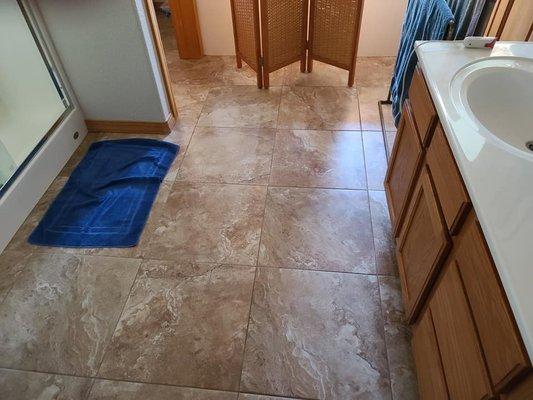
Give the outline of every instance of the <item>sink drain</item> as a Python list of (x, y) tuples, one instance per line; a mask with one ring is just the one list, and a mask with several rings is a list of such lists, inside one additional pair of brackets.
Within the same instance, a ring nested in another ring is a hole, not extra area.
[(533, 141), (527, 141), (529, 142), (525, 142), (527, 143), (525, 144), (528, 149), (528, 150), (533, 151)]

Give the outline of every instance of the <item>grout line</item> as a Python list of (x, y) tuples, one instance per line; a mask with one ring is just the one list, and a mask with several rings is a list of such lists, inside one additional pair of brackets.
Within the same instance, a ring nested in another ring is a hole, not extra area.
[[(175, 183), (184, 184), (182, 185), (191, 184), (218, 185), (222, 186), (223, 185), (229, 186), (233, 185), (236, 186), (259, 187), (277, 188), (300, 189), (306, 189), (329, 190), (357, 191), (367, 191), (367, 188), (358, 188), (338, 187), (316, 186), (302, 186), (280, 185), (266, 184), (250, 183), (228, 182), (202, 181), (200, 180), (176, 180)], [(384, 191), (384, 189), (370, 189), (376, 191)]]
[(370, 219), (370, 224), (372, 235), (372, 242), (374, 263), (376, 275), (379, 306), (381, 316), (383, 340), (385, 351), (385, 358), (387, 361), (387, 367), (390, 395), (390, 399), (393, 400), (393, 395), (391, 373), (391, 367), (387, 342), (387, 338), (385, 328), (385, 321), (382, 298), (381, 295), (380, 280), (380, 276), (378, 273), (378, 265), (376, 248), (375, 237), (375, 231), (374, 227), (370, 193), (372, 191), (369, 187), (368, 176), (368, 171), (366, 159), (366, 147), (364, 143), (364, 133), (362, 133), (363, 152), (365, 163), (365, 171), (367, 179), (367, 200)]
[(176, 388), (193, 389), (207, 391), (238, 394), (238, 392), (230, 390), (200, 387), (201, 386), (193, 386), (145, 381), (137, 381), (128, 379), (112, 378), (102, 377), (95, 375), (82, 375), (59, 372), (49, 372), (33, 369), (24, 369), (0, 366), (0, 370), (2, 369), (12, 371), (32, 373), (59, 376), (63, 376), (77, 378), (90, 379), (94, 381), (88, 394), (89, 398), (91, 393), (90, 393), (96, 380), (124, 383), (140, 384), (152, 386), (163, 386)]
[(100, 370), (106, 357), (108, 350), (111, 345), (117, 328), (125, 311), (126, 305), (131, 296), (132, 290), (135, 285), (137, 281), (143, 260), (140, 258), (138, 267), (134, 278), (130, 287), (127, 295), (122, 306), (121, 311), (117, 319), (113, 330), (108, 342), (103, 351), (101, 359), (97, 370), (96, 371), (95, 377), (99, 377)]
[(242, 376), (244, 368), (245, 359), (246, 351), (246, 347), (249, 334), (249, 328), (252, 315), (252, 308), (255, 291), (256, 280), (257, 280), (258, 269), (256, 266), (254, 273), (254, 278), (251, 292), (249, 309), (248, 310), (248, 316), (244, 341), (243, 348), (241, 365), (238, 382), (238, 392), (241, 393), (242, 380)]
[[(202, 106), (199, 113), (195, 123), (190, 137), (188, 141), (181, 161), (176, 172), (176, 176), (172, 182), (171, 188), (174, 187), (175, 182), (178, 181), (182, 166), (185, 161), (187, 154), (188, 156), (190, 146), (193, 138), (197, 130), (199, 121), (212, 88), (209, 88), (205, 98), (202, 102)], [(177, 104), (178, 112), (178, 119), (177, 123), (179, 123), (179, 104)]]

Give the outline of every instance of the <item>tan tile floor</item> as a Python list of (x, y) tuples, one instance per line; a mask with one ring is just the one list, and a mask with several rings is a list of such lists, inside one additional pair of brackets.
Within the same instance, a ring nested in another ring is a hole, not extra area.
[[(418, 398), (410, 350), (410, 333), (404, 321), (383, 181), (386, 167), (385, 143), (380, 132), (377, 100), (386, 97), (393, 58), (363, 58), (358, 61), (356, 87), (346, 89), (347, 72), (317, 62), (311, 75), (301, 74), (296, 64), (272, 74), (270, 91), (256, 89), (254, 73), (247, 66), (238, 71), (232, 57), (206, 57), (198, 61), (180, 60), (167, 21), (162, 20), (162, 32), (181, 119), (170, 135), (148, 135), (181, 145), (180, 153), (160, 189), (139, 245), (128, 249), (71, 249), (36, 247), (26, 243), (28, 237), (92, 141), (125, 137), (118, 134), (92, 134), (80, 147), (0, 257), (0, 398), (13, 399), (227, 400), (324, 399), (381, 399), (408, 400)], [(386, 141), (390, 148), (396, 132), (388, 114)]]

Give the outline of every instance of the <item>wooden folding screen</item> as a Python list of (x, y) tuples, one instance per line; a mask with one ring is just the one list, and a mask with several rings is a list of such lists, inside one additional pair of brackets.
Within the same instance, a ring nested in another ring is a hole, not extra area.
[(363, 0), (310, 0), (311, 4), (310, 16), (308, 60), (307, 72), (311, 72), (313, 60), (317, 60), (349, 71), (348, 86), (353, 86), (355, 75), (355, 67), (363, 5)]
[(269, 73), (300, 60), (302, 72), (311, 72), (313, 59), (350, 71), (348, 86), (353, 86), (355, 73), (355, 61), (362, 14), (363, 0), (231, 0), (234, 32), (238, 68), (242, 67), (242, 59), (258, 74), (258, 86), (268, 88), (269, 84)]
[(258, 0), (230, 0), (231, 6), (237, 64), (238, 68), (242, 68), (242, 61), (245, 61), (257, 74), (257, 84), (260, 89), (263, 85), (263, 76), (260, 37), (259, 10)]

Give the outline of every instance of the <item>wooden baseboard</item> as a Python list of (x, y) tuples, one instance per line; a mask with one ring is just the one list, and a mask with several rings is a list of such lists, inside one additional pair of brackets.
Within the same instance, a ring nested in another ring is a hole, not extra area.
[(174, 117), (170, 115), (165, 122), (132, 121), (90, 120), (85, 120), (85, 122), (89, 132), (139, 134), (166, 134), (170, 133), (175, 124), (175, 121)]

